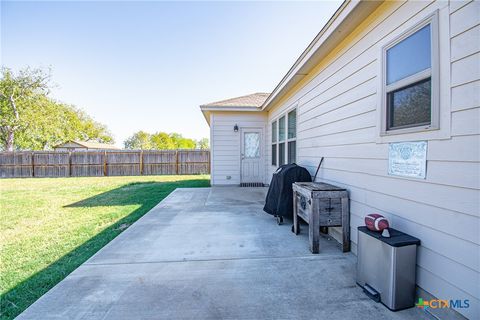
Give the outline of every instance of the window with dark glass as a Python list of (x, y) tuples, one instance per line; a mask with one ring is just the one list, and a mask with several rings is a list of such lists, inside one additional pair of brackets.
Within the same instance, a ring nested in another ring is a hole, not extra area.
[(296, 141), (289, 141), (288, 144), (288, 163), (295, 163), (296, 161)]
[(296, 114), (296, 110), (292, 110), (282, 116), (271, 124), (272, 137), (271, 146), (271, 160), (272, 158), (271, 164), (275, 166), (296, 162), (296, 129), (297, 123)]
[(282, 116), (279, 120), (279, 125), (278, 123), (279, 129), (278, 138), (279, 142), (281, 142), (285, 140), (285, 116)]
[(277, 123), (275, 120), (272, 124), (271, 130), (272, 130), (272, 144), (271, 153), (272, 151), (271, 158), (271, 164), (273, 165), (277, 165)]
[(296, 110), (294, 110), (288, 113), (288, 139), (296, 138)]
[(288, 127), (287, 140), (288, 141), (287, 148), (287, 161), (288, 163), (292, 163), (296, 162), (296, 127), (297, 121), (296, 110), (292, 110), (294, 111), (289, 112), (287, 116)]
[(421, 126), (427, 126), (431, 124), (432, 114), (432, 25), (429, 23), (394, 45), (386, 49), (385, 55), (386, 63), (385, 77), (386, 81), (385, 85), (386, 91), (386, 131)]
[(279, 143), (279, 165), (284, 165), (285, 163), (285, 142), (281, 142), (283, 143)]
[(278, 149), (279, 165), (282, 165), (286, 163), (285, 160), (285, 140), (286, 134), (285, 121), (285, 116), (282, 116), (278, 121), (278, 142), (279, 140)]

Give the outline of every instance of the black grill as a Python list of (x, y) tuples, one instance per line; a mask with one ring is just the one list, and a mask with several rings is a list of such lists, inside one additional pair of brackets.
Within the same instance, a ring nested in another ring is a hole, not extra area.
[(272, 215), (291, 219), (293, 216), (293, 195), (292, 184), (295, 182), (311, 182), (311, 177), (309, 173), (306, 169), (295, 164), (287, 164), (279, 167), (273, 175), (268, 192), (264, 209), (264, 211)]

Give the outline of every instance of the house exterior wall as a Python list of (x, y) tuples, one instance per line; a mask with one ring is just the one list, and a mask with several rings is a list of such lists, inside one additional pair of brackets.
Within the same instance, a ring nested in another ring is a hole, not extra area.
[[(265, 136), (266, 113), (262, 112), (211, 112), (210, 117), (211, 151), (211, 185), (240, 185), (241, 140), (241, 128), (263, 128), (263, 140)], [(266, 146), (262, 144), (263, 162), (262, 168), (266, 169), (265, 158)], [(234, 132), (234, 125), (237, 124), (239, 128), (239, 132)]]
[[(321, 156), (326, 158), (316, 179), (348, 188), (351, 199), (351, 228), (352, 250), (356, 253), (357, 227), (364, 224), (364, 215), (375, 212), (385, 215), (394, 227), (421, 239), (417, 261), (417, 284), (424, 290), (440, 299), (470, 299), (470, 309), (455, 309), (469, 318), (480, 318), (480, 191), (480, 2), (412, 1), (384, 3), (322, 60), (307, 77), (280, 101), (269, 110), (266, 136), (268, 181), (276, 167), (271, 166), (271, 121), (291, 108), (297, 107), (297, 163), (307, 168), (313, 175)], [(439, 19), (440, 87), (440, 130), (381, 137), (379, 128), (380, 78), (381, 48), (385, 44), (437, 10)], [(427, 176), (425, 180), (388, 176), (388, 142), (424, 140), (428, 141), (427, 162)], [(341, 230), (330, 230), (335, 238)]]

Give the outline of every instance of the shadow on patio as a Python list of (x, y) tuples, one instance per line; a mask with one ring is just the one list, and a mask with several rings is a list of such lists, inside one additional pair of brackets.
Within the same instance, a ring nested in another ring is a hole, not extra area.
[[(426, 317), (416, 309), (393, 312), (369, 299), (355, 283), (355, 257), (350, 253), (343, 253), (333, 241), (321, 239), (320, 254), (312, 255), (308, 248), (307, 231), (296, 236), (291, 232), (289, 223), (278, 226), (273, 218), (262, 211), (262, 201), (266, 192), (252, 188), (211, 188), (207, 189), (180, 189), (132, 226), (22, 314), (18, 319), (34, 319), (39, 316), (99, 319), (213, 319), (320, 319), (349, 319), (367, 316), (373, 319), (421, 319)], [(238, 197), (246, 201), (246, 205), (239, 205)]]

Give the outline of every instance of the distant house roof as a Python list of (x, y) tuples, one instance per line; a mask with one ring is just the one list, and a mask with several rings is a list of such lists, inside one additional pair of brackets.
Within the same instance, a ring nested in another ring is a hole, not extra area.
[(85, 148), (90, 149), (97, 149), (106, 150), (104, 149), (112, 150), (116, 150), (121, 149), (111, 144), (101, 143), (93, 141), (83, 141), (71, 140), (53, 147), (53, 148), (72, 147), (70, 146), (65, 146), (68, 144), (73, 143)]
[(201, 105), (201, 108), (204, 109), (210, 107), (234, 107), (232, 108), (238, 107), (242, 108), (243, 107), (252, 107), (259, 108), (265, 101), (270, 94), (268, 93), (254, 93), (252, 94), (246, 95), (238, 97), (228, 99), (214, 102)]

